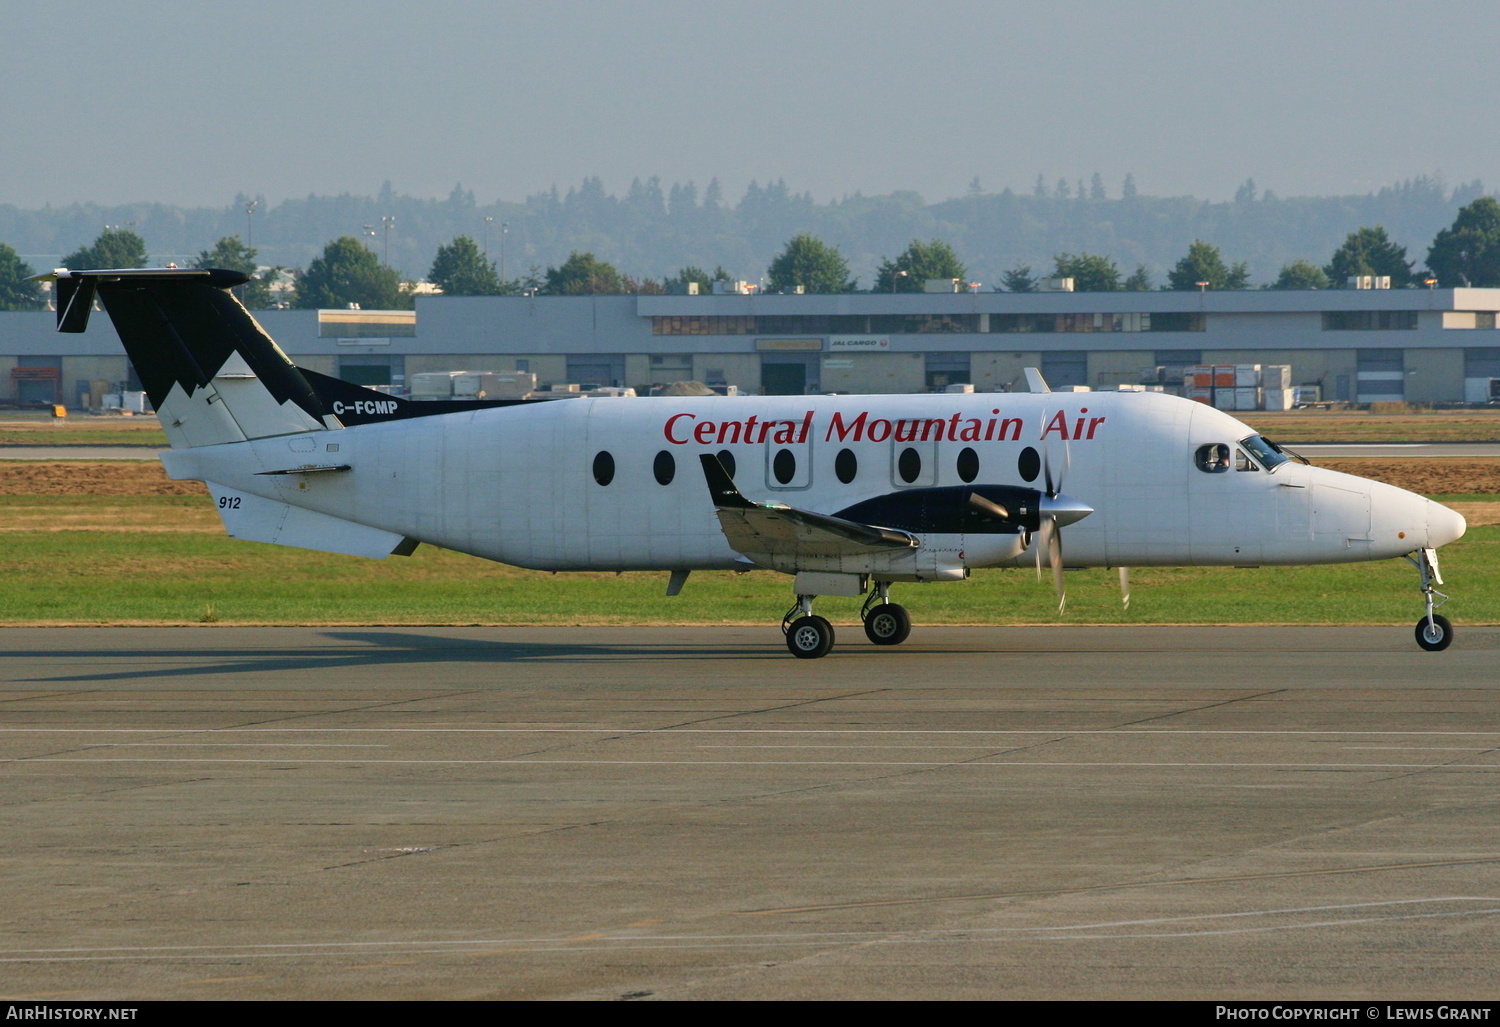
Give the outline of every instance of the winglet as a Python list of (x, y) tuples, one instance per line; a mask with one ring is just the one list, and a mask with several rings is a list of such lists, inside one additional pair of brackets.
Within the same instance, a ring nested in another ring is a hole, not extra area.
[(715, 507), (723, 509), (749, 509), (757, 506), (742, 495), (716, 454), (704, 453), (700, 457), (709, 491)]
[(1044, 394), (1052, 391), (1045, 381), (1039, 369), (1032, 367), (1026, 367), (1023, 372), (1027, 383), (1028, 392), (1036, 394)]

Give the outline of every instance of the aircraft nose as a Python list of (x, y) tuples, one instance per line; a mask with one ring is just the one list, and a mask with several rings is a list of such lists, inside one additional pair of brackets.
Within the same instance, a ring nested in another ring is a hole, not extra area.
[(1436, 548), (1460, 538), (1465, 532), (1467, 527), (1466, 519), (1458, 512), (1430, 500), (1427, 503), (1427, 518), (1429, 547)]

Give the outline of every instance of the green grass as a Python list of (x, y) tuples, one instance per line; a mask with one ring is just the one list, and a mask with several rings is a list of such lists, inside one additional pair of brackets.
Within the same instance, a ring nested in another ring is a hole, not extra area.
[(1454, 493), (1452, 494), (1430, 494), (1426, 497), (1440, 503), (1447, 504), (1462, 502), (1496, 502), (1497, 496), (1493, 493)]
[(8, 421), (0, 423), (0, 446), (90, 446), (119, 445), (166, 448), (169, 443), (154, 417), (138, 420), (91, 419), (43, 421), (33, 423)]
[[(373, 561), (236, 541), (210, 534), (70, 531), (5, 531), (6, 558), (0, 562), (0, 624), (73, 623), (675, 624), (774, 623), (791, 601), (790, 578), (772, 573), (697, 572), (679, 597), (664, 597), (667, 574), (559, 574), (525, 571), (424, 546), (412, 557)], [(1067, 614), (1058, 617), (1049, 582), (1038, 582), (1030, 569), (980, 571), (967, 583), (895, 586), (894, 593), (920, 623), (1414, 623), (1420, 612), (1416, 571), (1403, 560), (1304, 568), (1139, 568), (1132, 571), (1132, 607), (1122, 612), (1114, 571), (1069, 571)], [(1440, 553), (1452, 601), (1443, 611), (1459, 622), (1500, 624), (1500, 527), (1480, 527)], [(822, 598), (817, 610), (837, 623), (857, 624), (859, 599)]]

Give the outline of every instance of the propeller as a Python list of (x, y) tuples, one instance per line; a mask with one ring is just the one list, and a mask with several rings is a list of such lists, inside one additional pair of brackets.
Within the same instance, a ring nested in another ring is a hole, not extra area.
[(1061, 528), (1082, 519), (1093, 512), (1093, 508), (1061, 493), (1062, 485), (1070, 466), (1070, 451), (1065, 439), (1064, 444), (1062, 465), (1055, 478), (1050, 460), (1050, 446), (1043, 445), (1043, 470), (1045, 490), (1039, 504), (1039, 544), (1034, 545), (1038, 577), (1041, 577), (1042, 551), (1046, 550), (1047, 562), (1052, 571), (1054, 589), (1058, 598), (1058, 610), (1060, 614), (1065, 610), (1066, 596), (1063, 578)]
[(1041, 521), (1040, 528), (1041, 544), (1038, 548), (1039, 557), (1042, 547), (1046, 550), (1048, 564), (1052, 571), (1054, 589), (1058, 599), (1058, 614), (1064, 613), (1066, 598), (1063, 577), (1061, 546), (1061, 530), (1055, 518), (1046, 518)]

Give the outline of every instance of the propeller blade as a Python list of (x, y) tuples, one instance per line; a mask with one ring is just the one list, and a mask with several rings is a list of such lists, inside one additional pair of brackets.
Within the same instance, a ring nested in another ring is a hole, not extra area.
[(1129, 567), (1122, 566), (1118, 568), (1122, 599), (1123, 610), (1129, 610), (1130, 602)]
[(1044, 443), (1042, 449), (1045, 490), (1046, 497), (1053, 498), (1060, 494), (1071, 463), (1070, 447), (1066, 439), (1063, 444), (1063, 457), (1061, 470), (1054, 479), (1050, 459), (1051, 445)]
[(1055, 592), (1058, 598), (1058, 610), (1060, 614), (1064, 611), (1066, 599), (1063, 577), (1063, 569), (1061, 549), (1061, 535), (1060, 528), (1054, 522), (1048, 521), (1050, 528), (1047, 535), (1048, 561), (1052, 571)]
[(999, 521), (1007, 521), (1011, 518), (1007, 508), (976, 493), (971, 493), (968, 498), (967, 503), (976, 510)]

